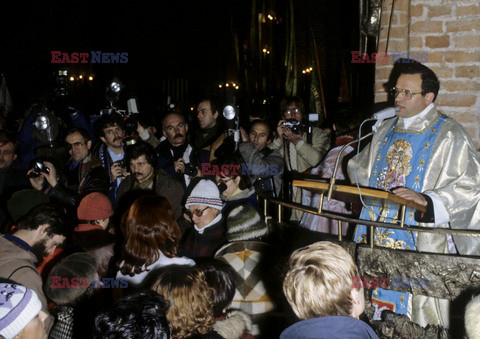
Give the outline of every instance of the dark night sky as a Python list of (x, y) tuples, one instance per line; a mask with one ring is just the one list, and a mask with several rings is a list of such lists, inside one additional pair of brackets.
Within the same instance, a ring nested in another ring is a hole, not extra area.
[[(93, 114), (106, 105), (105, 87), (116, 76), (125, 86), (126, 97), (136, 97), (140, 111), (153, 111), (165, 102), (165, 95), (162, 91), (161, 80), (167, 78), (189, 78), (189, 92), (194, 93), (210, 88), (219, 81), (226, 80), (227, 71), (232, 63), (231, 16), (235, 17), (235, 25), (240, 22), (247, 23), (250, 18), (250, 0), (162, 0), (154, 2), (136, 1), (127, 2), (101, 1), (71, 2), (55, 0), (51, 1), (40, 0), (31, 3), (11, 2), (2, 8), (0, 60), (0, 71), (6, 75), (10, 92), (14, 101), (15, 115), (22, 115), (37, 95), (52, 96), (55, 83), (55, 74), (60, 65), (51, 63), (51, 50), (59, 50), (65, 52), (88, 52), (93, 51), (128, 53), (128, 64), (84, 64), (70, 65), (72, 74), (83, 71), (87, 75), (93, 72), (96, 80), (89, 86), (82, 86), (82, 91), (76, 90), (77, 97), (72, 104)], [(318, 24), (324, 23), (327, 39), (343, 42), (347, 40), (332, 34), (335, 25), (349, 32), (354, 20), (350, 19), (355, 0), (341, 0), (342, 5), (325, 0), (321, 2), (324, 6), (315, 6), (315, 14), (308, 12), (308, 8), (318, 0), (296, 0), (298, 12), (297, 22), (305, 24), (307, 15)], [(323, 47), (338, 51), (339, 47), (327, 42)], [(343, 22), (333, 19), (337, 15), (341, 15)], [(326, 63), (326, 70), (333, 70), (330, 64)], [(330, 60), (337, 60), (339, 56), (333, 55)], [(299, 33), (297, 41), (306, 34)], [(334, 71), (331, 75), (327, 76), (339, 77)], [(326, 91), (331, 87), (327, 80)], [(245, 24), (242, 33), (247, 33)], [(352, 48), (346, 47), (347, 52)]]
[(7, 19), (0, 23), (3, 34), (0, 56), (0, 71), (6, 75), (10, 91), (17, 109), (28, 105), (34, 95), (50, 92), (54, 79), (54, 73), (58, 66), (51, 63), (51, 50), (69, 52), (89, 52), (94, 49), (106, 52), (128, 52), (128, 64), (88, 64), (72, 66), (95, 74), (95, 95), (102, 101), (105, 85), (115, 76), (119, 76), (132, 95), (146, 98), (151, 106), (159, 96), (158, 80), (167, 77), (187, 77), (199, 81), (208, 76), (220, 80), (225, 71), (226, 56), (231, 45), (230, 38), (229, 15), (231, 10), (239, 10), (234, 1), (183, 1), (131, 2), (124, 4), (111, 1), (91, 2), (38, 1), (33, 4), (17, 2), (2, 11), (2, 17)]

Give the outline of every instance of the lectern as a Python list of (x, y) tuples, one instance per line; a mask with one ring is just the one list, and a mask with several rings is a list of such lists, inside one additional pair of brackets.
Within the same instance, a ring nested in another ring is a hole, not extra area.
[(341, 185), (333, 184), (333, 187), (330, 188), (331, 184), (327, 182), (304, 180), (293, 180), (293, 186), (313, 191), (320, 194), (320, 199), (318, 213), (322, 214), (323, 199), (328, 193), (329, 189), (331, 190), (333, 199), (344, 202), (356, 203), (360, 203), (360, 193), (363, 200), (367, 205), (399, 210), (400, 226), (403, 227), (405, 219), (406, 208), (411, 207), (422, 212), (426, 212), (426, 206), (421, 205), (409, 200), (404, 199), (394, 194), (389, 192), (368, 187), (360, 187), (349, 185)]

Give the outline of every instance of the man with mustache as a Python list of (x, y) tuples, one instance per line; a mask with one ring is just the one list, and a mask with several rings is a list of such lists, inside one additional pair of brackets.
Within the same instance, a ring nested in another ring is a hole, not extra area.
[(125, 136), (125, 129), (122, 117), (116, 113), (112, 113), (109, 115), (103, 115), (95, 124), (96, 133), (102, 142), (94, 152), (94, 153), (100, 161), (102, 165), (108, 172), (110, 176), (111, 187), (110, 190), (110, 198), (115, 202), (116, 192), (121, 182), (127, 174), (127, 169), (124, 161), (124, 149), (123, 140)]
[(189, 127), (181, 113), (175, 112), (170, 112), (163, 118), (162, 125), (163, 134), (166, 139), (161, 142), (155, 149), (158, 157), (158, 162), (156, 167), (162, 169), (173, 177), (179, 180), (186, 189), (189, 185), (193, 173), (188, 170), (195, 169), (198, 173), (199, 162), (197, 153), (188, 142), (187, 135)]
[(36, 268), (41, 265), (44, 257), (54, 252), (57, 246), (60, 246), (64, 242), (66, 229), (64, 223), (65, 215), (56, 206), (49, 204), (44, 204), (35, 208), (19, 221), (16, 231), (12, 234), (5, 234), (0, 236), (0, 278), (8, 279), (33, 290), (36, 292), (42, 304), (42, 310), (49, 315), (45, 323), (47, 334), (53, 324), (53, 319), (48, 312), (48, 308), (47, 301), (43, 292), (42, 283), (42, 279)]
[(141, 141), (137, 141), (134, 145), (128, 146), (126, 153), (126, 159), (130, 168), (130, 174), (123, 180), (118, 189), (117, 200), (118, 205), (123, 196), (130, 191), (152, 191), (168, 199), (174, 208), (175, 215), (177, 219), (182, 215), (182, 198), (184, 193), (184, 189), (181, 183), (168, 174), (162, 169), (155, 169), (154, 166), (156, 163), (156, 156), (152, 146), (145, 142)]

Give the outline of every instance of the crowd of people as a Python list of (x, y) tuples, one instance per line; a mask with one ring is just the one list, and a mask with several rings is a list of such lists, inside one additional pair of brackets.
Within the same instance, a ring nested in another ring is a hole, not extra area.
[[(221, 114), (221, 105), (213, 98), (201, 99), (196, 107), (196, 130), (180, 110), (171, 110), (162, 115), (158, 127), (150, 120), (135, 119), (136, 130), (126, 135), (125, 117), (113, 111), (92, 123), (84, 113), (74, 110), (64, 120), (40, 106), (33, 106), (15, 134), (4, 128), (0, 132), (0, 221), (3, 234), (0, 238), (0, 337), (55, 338), (271, 338), (316, 338), (320, 332), (325, 337), (377, 338), (364, 314), (365, 290), (352, 286), (352, 278), (359, 275), (352, 256), (338, 245), (322, 241), (285, 254), (272, 239), (272, 231), (263, 219), (256, 195), (279, 198), (314, 207), (321, 201), (317, 195), (288, 185), (294, 174), (307, 172), (329, 178), (340, 147), (356, 138), (357, 121), (351, 112), (338, 112), (335, 124), (336, 137), (307, 122), (304, 104), (298, 96), (282, 99), (276, 126), (263, 116), (251, 114), (247, 126), (238, 128), (238, 139), (228, 132)], [(401, 197), (427, 207), (427, 213), (408, 213), (410, 225), (427, 223), (476, 230), (480, 164), (471, 140), (461, 126), (438, 112), (433, 104), (440, 84), (431, 70), (417, 62), (404, 65), (394, 82), (393, 94), (399, 117), (384, 122), (369, 145), (356, 157), (360, 181), (364, 185), (387, 189)], [(397, 230), (389, 233), (395, 248), (478, 255), (478, 244), (464, 237), (412, 236), (411, 232)], [(411, 319), (422, 326), (433, 324), (448, 327), (448, 307), (445, 300), (413, 296)], [(338, 234), (338, 227), (328, 219), (295, 210), (288, 216), (291, 224), (328, 234)], [(343, 225), (342, 234), (359, 243), (366, 239), (364, 226)], [(378, 289), (375, 300), (396, 303), (406, 296)], [(344, 170), (340, 169), (337, 178), (352, 180), (352, 159), (345, 170), (351, 146), (344, 151)], [(346, 204), (324, 201), (324, 207), (345, 214), (355, 214)], [(50, 127), (42, 130), (32, 127), (39, 116), (50, 120)], [(380, 228), (375, 235), (376, 246), (392, 247), (380, 235), (388, 230)], [(377, 220), (366, 207), (361, 214), (365, 220)], [(389, 211), (376, 209), (375, 214), (387, 219)], [(446, 166), (435, 168), (438, 161)], [(470, 201), (461, 207), (459, 201)]]

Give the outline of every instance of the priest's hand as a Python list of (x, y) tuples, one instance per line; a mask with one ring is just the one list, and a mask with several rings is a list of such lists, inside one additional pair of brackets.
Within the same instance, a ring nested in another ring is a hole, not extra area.
[(394, 194), (404, 199), (412, 201), (423, 206), (427, 206), (427, 201), (423, 195), (419, 193), (407, 188), (401, 187), (402, 188), (397, 188), (392, 191)]

